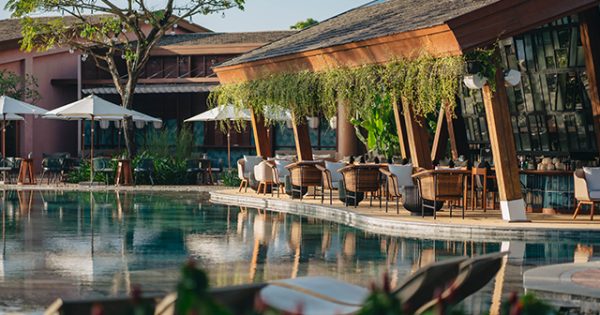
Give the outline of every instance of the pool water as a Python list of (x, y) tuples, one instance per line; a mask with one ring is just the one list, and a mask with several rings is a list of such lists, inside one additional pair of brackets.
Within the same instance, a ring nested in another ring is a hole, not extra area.
[[(38, 312), (58, 297), (70, 299), (127, 295), (132, 285), (140, 285), (145, 293), (172, 292), (178, 279), (180, 266), (190, 257), (197, 259), (200, 265), (209, 272), (212, 286), (223, 286), (310, 275), (326, 275), (365, 286), (380, 279), (386, 270), (395, 284), (420, 267), (431, 262), (457, 256), (488, 253), (501, 250), (501, 243), (402, 238), (370, 233), (339, 224), (300, 216), (248, 208), (203, 203), (198, 193), (166, 192), (157, 193), (119, 192), (3, 191), (2, 196), (2, 258), (0, 262), (0, 312), (15, 311)], [(525, 271), (536, 266), (593, 259), (600, 246), (600, 241), (579, 241), (554, 239), (546, 242), (510, 242), (525, 249), (523, 257), (509, 260), (499, 276), (482, 290), (465, 301), (464, 307), (470, 314), (487, 313), (499, 300), (514, 291), (522, 293), (522, 276)]]

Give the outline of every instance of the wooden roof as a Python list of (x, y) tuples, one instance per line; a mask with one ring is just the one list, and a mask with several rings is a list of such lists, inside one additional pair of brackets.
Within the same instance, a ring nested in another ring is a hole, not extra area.
[(263, 31), (261, 32), (243, 32), (221, 33), (210, 32), (206, 33), (179, 34), (175, 35), (169, 35), (162, 38), (158, 46), (187, 46), (210, 45), (244, 44), (252, 43), (267, 44), (293, 34), (298, 31)]
[(468, 50), (492, 43), (498, 39), (509, 37), (539, 26), (561, 17), (578, 12), (600, 4), (600, 0), (428, 0), (416, 2), (409, 0), (375, 1), (339, 15), (314, 26), (233, 59), (215, 68), (221, 82), (224, 83), (256, 79), (272, 73), (291, 72), (306, 70), (317, 71), (329, 68), (345, 66), (350, 67), (366, 64), (383, 63), (399, 57), (410, 57), (416, 54), (426, 53), (434, 56), (447, 55), (458, 55)]

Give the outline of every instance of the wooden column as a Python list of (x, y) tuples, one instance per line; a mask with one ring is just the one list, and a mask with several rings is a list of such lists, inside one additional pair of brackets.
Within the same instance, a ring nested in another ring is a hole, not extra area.
[(448, 137), (449, 133), (448, 126), (446, 111), (446, 106), (440, 108), (435, 134), (432, 147), (431, 158), (434, 161), (439, 161), (445, 157), (448, 141)]
[(263, 158), (272, 157), (273, 155), (271, 141), (270, 133), (267, 132), (267, 128), (264, 123), (264, 119), (258, 114), (251, 110), (251, 121), (253, 132), (254, 139), (256, 147), (257, 156), (262, 156)]
[(422, 118), (416, 118), (411, 106), (405, 102), (403, 102), (404, 119), (406, 124), (406, 134), (410, 150), (412, 163), (414, 167), (419, 167), (427, 169), (432, 169), (431, 152), (429, 141), (429, 136), (425, 126), (425, 123)]
[(354, 127), (350, 122), (350, 117), (348, 116), (348, 112), (344, 104), (340, 101), (338, 104), (337, 125), (337, 150), (339, 158), (343, 158), (347, 156), (355, 156), (359, 154), (358, 145), (358, 139), (356, 135), (356, 131)]
[(309, 161), (313, 160), (312, 155), (312, 149), (308, 127), (307, 121), (301, 121), (299, 124), (295, 123), (296, 119), (294, 114), (292, 114), (293, 128), (294, 135), (297, 155), (298, 157), (298, 161)]
[(393, 100), (392, 102), (395, 120), (397, 132), (399, 140), (400, 154), (402, 158), (410, 158), (410, 151), (409, 147), (407, 134), (406, 129), (406, 125), (403, 118), (403, 112), (402, 108), (397, 100)]
[(498, 68), (496, 72), (496, 78), (489, 78), (495, 80), (496, 92), (492, 91), (491, 87), (487, 83), (483, 88), (483, 99), (485, 107), (486, 116), (495, 170), (499, 191), (499, 196), (503, 219), (507, 221), (527, 221), (525, 210), (525, 204), (522, 196), (519, 175), (519, 169), (517, 163), (517, 158), (509, 111), (509, 107), (502, 69)]
[(461, 155), (467, 157), (469, 152), (467, 137), (467, 133), (465, 124), (464, 119), (462, 115), (460, 104), (455, 107), (454, 115), (451, 111), (446, 110), (446, 118), (452, 156), (453, 159), (457, 159)]
[(583, 47), (585, 60), (587, 77), (589, 84), (588, 90), (592, 108), (596, 145), (597, 149), (600, 150), (600, 78), (598, 76), (600, 73), (600, 34), (598, 33), (600, 29), (600, 14), (597, 7), (594, 7), (579, 14), (580, 28), (580, 34)]

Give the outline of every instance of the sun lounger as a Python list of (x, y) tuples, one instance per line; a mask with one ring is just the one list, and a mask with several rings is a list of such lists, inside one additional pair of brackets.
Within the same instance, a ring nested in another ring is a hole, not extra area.
[[(300, 310), (303, 315), (332, 314), (352, 314), (358, 311), (369, 294), (369, 290), (365, 288), (326, 277), (303, 277), (299, 278), (274, 281), (260, 291), (260, 297), (265, 304), (284, 312), (296, 313)], [(468, 259), (465, 257), (460, 257), (431, 264), (422, 268), (407, 278), (394, 291), (403, 303), (406, 312), (410, 314), (434, 298), (434, 293), (442, 290), (457, 277), (461, 264)]]

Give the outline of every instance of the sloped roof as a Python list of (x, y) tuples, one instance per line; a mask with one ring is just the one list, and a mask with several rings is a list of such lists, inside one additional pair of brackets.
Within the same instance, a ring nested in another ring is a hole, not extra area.
[(251, 43), (270, 43), (285, 37), (296, 33), (298, 31), (265, 31), (261, 32), (244, 32), (222, 33), (201, 33), (185, 34), (169, 35), (162, 38), (158, 46), (185, 46), (208, 45), (238, 44)]
[[(0, 20), (0, 43), (8, 41), (20, 40), (22, 38), (21, 29), (20, 19), (9, 18), (9, 19)], [(179, 21), (178, 26), (191, 32), (211, 32), (210, 30), (203, 27), (199, 25), (191, 23), (187, 21)], [(69, 16), (58, 16), (36, 17), (36, 19), (42, 20), (50, 20), (58, 18), (63, 18), (66, 24), (74, 23), (80, 20), (72, 16), (68, 15)], [(98, 19), (104, 16), (108, 16), (108, 14), (95, 14), (89, 18)]]
[(424, 0), (420, 1), (408, 0), (377, 0), (326, 20), (314, 26), (242, 55), (220, 65), (221, 66), (228, 66), (275, 57), (355, 42), (444, 24), (446, 21), (502, 0)]

